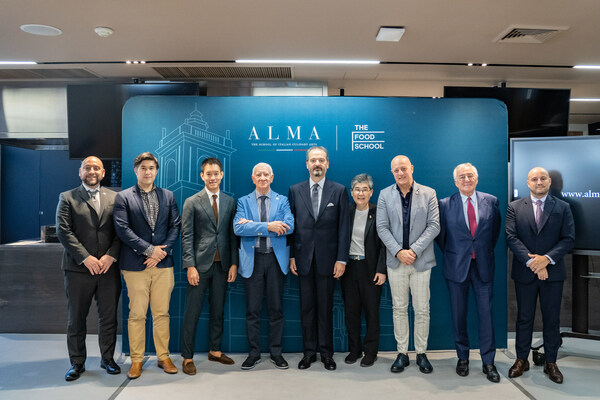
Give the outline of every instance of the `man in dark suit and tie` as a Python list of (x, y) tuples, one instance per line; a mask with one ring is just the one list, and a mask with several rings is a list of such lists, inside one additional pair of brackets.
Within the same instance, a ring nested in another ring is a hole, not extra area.
[(220, 351), (224, 319), (224, 307), (228, 282), (234, 282), (237, 276), (238, 256), (238, 240), (233, 231), (233, 219), (236, 207), (235, 200), (219, 190), (223, 174), (222, 162), (212, 156), (202, 161), (200, 177), (205, 182), (205, 188), (185, 201), (182, 214), (182, 268), (186, 270), (188, 283), (182, 330), (182, 340), (181, 351), (183, 359), (182, 371), (190, 376), (197, 372), (193, 360), (197, 324), (201, 313), (206, 290), (209, 290), (210, 304), (209, 347), (208, 360), (230, 365), (235, 364), (233, 360)]
[(543, 333), (545, 360), (544, 371), (552, 381), (559, 384), (563, 382), (563, 376), (556, 364), (557, 354), (560, 343), (560, 312), (563, 286), (566, 275), (564, 256), (574, 247), (575, 233), (573, 216), (568, 204), (549, 194), (551, 180), (547, 171), (540, 167), (534, 167), (528, 174), (527, 183), (531, 195), (514, 201), (509, 204), (506, 217), (506, 237), (508, 245), (513, 253), (513, 259), (511, 276), (514, 281), (518, 308), (516, 326), (516, 347), (517, 359), (509, 371), (509, 377), (514, 378), (521, 376), (529, 367), (528, 357), (532, 340), (532, 335), (537, 299), (539, 298), (543, 322)]
[(333, 358), (333, 296), (335, 285), (335, 279), (339, 279), (343, 274), (349, 257), (349, 237), (348, 196), (346, 188), (342, 185), (325, 178), (329, 163), (328, 152), (324, 147), (316, 146), (309, 149), (306, 154), (306, 165), (310, 175), (309, 180), (290, 186), (289, 195), (290, 208), (295, 218), (295, 231), (290, 237), (291, 241), (290, 266), (292, 273), (299, 276), (300, 298), (304, 356), (298, 365), (298, 369), (307, 369), (316, 359), (316, 352), (320, 353), (322, 362), (327, 370), (336, 370), (336, 364)]
[(169, 321), (169, 308), (171, 295), (174, 285), (173, 260), (172, 251), (179, 234), (181, 220), (179, 214), (178, 207), (172, 192), (153, 185), (160, 165), (153, 154), (146, 152), (137, 156), (134, 162), (134, 169), (137, 179), (137, 184), (116, 194), (114, 210), (114, 220), (116, 232), (122, 242), (120, 254), (120, 267), (126, 283), (129, 302), (128, 335), (130, 349), (131, 365), (127, 375), (131, 379), (138, 378), (141, 374), (145, 348), (145, 327), (148, 304), (152, 313), (154, 343), (158, 360), (157, 366), (170, 374), (178, 373), (171, 360), (168, 349), (170, 336)]
[(115, 347), (117, 328), (117, 307), (121, 289), (121, 282), (118, 267), (115, 263), (119, 253), (120, 243), (115, 233), (113, 222), (113, 209), (116, 193), (99, 185), (105, 174), (101, 160), (92, 156), (84, 159), (79, 170), (79, 176), (83, 185), (69, 191), (61, 193), (56, 213), (57, 236), (64, 248), (62, 263), (68, 306), (67, 343), (71, 367), (65, 375), (67, 381), (77, 380), (85, 370), (86, 350), (86, 320), (92, 300), (95, 297), (99, 316), (98, 331), (101, 360), (100, 366), (110, 374), (120, 374), (120, 368), (113, 359)]
[(435, 240), (444, 254), (443, 270), (449, 290), (456, 351), (459, 359), (455, 370), (459, 376), (467, 376), (469, 372), (469, 341), (467, 329), (467, 317), (469, 286), (473, 287), (477, 306), (479, 325), (479, 344), (484, 373), (489, 381), (496, 383), (501, 380), (494, 363), (496, 349), (495, 344), (492, 308), (493, 300), (493, 283), (495, 267), (494, 248), (499, 236), (501, 220), (498, 201), (496, 197), (486, 193), (475, 191), (478, 183), (477, 169), (471, 163), (464, 163), (457, 166), (452, 173), (459, 192), (439, 201), (440, 225), (440, 233)]
[(271, 360), (278, 369), (288, 369), (288, 362), (283, 358), (281, 343), (284, 323), (283, 308), (283, 292), (285, 277), (289, 271), (289, 247), (287, 243), (287, 236), (294, 231), (294, 220), (287, 198), (270, 189), (274, 177), (271, 165), (264, 163), (259, 163), (253, 168), (252, 177), (256, 190), (238, 200), (237, 211), (234, 220), (234, 231), (241, 239), (239, 252), (240, 258), (239, 274), (244, 278), (246, 301), (246, 323), (249, 346), (249, 355), (240, 368), (247, 370), (251, 369), (260, 362), (261, 348), (260, 344), (261, 338), (260, 332), (263, 297), (266, 295), (269, 312), (269, 339)]

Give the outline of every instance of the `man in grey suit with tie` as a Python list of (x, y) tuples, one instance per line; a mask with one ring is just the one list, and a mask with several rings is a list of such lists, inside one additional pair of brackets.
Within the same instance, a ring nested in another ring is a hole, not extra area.
[(116, 193), (99, 185), (105, 174), (101, 159), (91, 156), (82, 161), (79, 173), (82, 185), (69, 191), (61, 193), (56, 213), (57, 236), (64, 248), (62, 263), (68, 306), (67, 343), (71, 366), (65, 376), (66, 381), (76, 381), (85, 370), (86, 350), (86, 320), (92, 300), (96, 299), (99, 317), (99, 344), (101, 352), (101, 366), (110, 374), (120, 374), (120, 368), (113, 359), (116, 341), (117, 325), (117, 307), (121, 289), (121, 281), (118, 266), (114, 265), (119, 253), (120, 243), (115, 233), (113, 222), (113, 207)]
[(399, 155), (391, 161), (391, 171), (395, 179), (395, 184), (381, 190), (378, 201), (376, 218), (377, 233), (387, 249), (386, 260), (388, 271), (388, 278), (392, 295), (394, 332), (397, 343), (398, 356), (391, 367), (391, 372), (397, 373), (402, 372), (409, 363), (408, 353), (409, 331), (408, 313), (409, 293), (412, 297), (412, 304), (415, 314), (414, 328), (415, 348), (417, 355), (417, 364), (422, 373), (430, 373), (434, 370), (425, 353), (429, 331), (429, 308), (430, 290), (429, 286), (431, 270), (436, 264), (433, 241), (440, 231), (438, 204), (435, 190), (414, 182), (413, 175), (414, 167), (407, 156)]
[(207, 359), (225, 364), (234, 364), (233, 360), (220, 351), (223, 330), (224, 306), (228, 282), (234, 282), (237, 276), (238, 256), (238, 240), (233, 231), (233, 219), (236, 208), (235, 199), (221, 192), (219, 188), (223, 175), (222, 163), (216, 158), (211, 157), (202, 161), (200, 175), (205, 184), (205, 188), (185, 201), (182, 214), (182, 267), (186, 270), (188, 282), (182, 332), (182, 342), (181, 349), (183, 360), (182, 371), (191, 376), (197, 372), (193, 360), (197, 322), (201, 313), (206, 290), (209, 290), (210, 304), (209, 351)]

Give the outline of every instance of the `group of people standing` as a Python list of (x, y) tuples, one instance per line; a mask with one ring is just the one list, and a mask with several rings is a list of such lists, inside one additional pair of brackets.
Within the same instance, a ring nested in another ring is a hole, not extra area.
[[(270, 360), (279, 370), (290, 367), (282, 354), (284, 281), (289, 271), (299, 278), (303, 355), (297, 368), (308, 369), (319, 357), (325, 369), (336, 370), (333, 343), (333, 297), (336, 280), (341, 280), (349, 349), (344, 363), (368, 367), (376, 363), (379, 345), (379, 307), (383, 283), (389, 280), (393, 306), (393, 322), (398, 354), (390, 369), (397, 374), (409, 366), (409, 299), (414, 310), (414, 343), (417, 365), (422, 373), (432, 373), (433, 367), (427, 356), (431, 268), (435, 267), (434, 240), (443, 252), (443, 271), (449, 290), (457, 358), (456, 374), (468, 376), (470, 347), (467, 332), (468, 291), (472, 286), (477, 306), (482, 369), (489, 382), (499, 382), (500, 376), (494, 364), (495, 351), (493, 312), (494, 249), (500, 233), (501, 219), (497, 197), (477, 191), (478, 172), (470, 163), (459, 164), (452, 173), (458, 192), (438, 202), (435, 190), (413, 181), (414, 167), (408, 157), (401, 155), (392, 158), (391, 169), (395, 182), (381, 191), (376, 205), (370, 202), (374, 190), (371, 176), (361, 173), (351, 180), (352, 205), (345, 186), (325, 178), (330, 160), (326, 149), (316, 145), (306, 152), (306, 163), (310, 178), (290, 187), (287, 197), (271, 190), (274, 174), (270, 164), (258, 163), (250, 175), (257, 189), (237, 201), (219, 190), (224, 168), (216, 157), (202, 160), (200, 176), (206, 188), (185, 200), (181, 217), (172, 192), (154, 185), (160, 163), (152, 153), (141, 153), (133, 162), (138, 184), (117, 193), (100, 186), (104, 173), (102, 162), (94, 156), (84, 159), (79, 170), (82, 186), (61, 194), (57, 210), (57, 234), (64, 247), (63, 266), (68, 304), (68, 347), (71, 364), (65, 380), (77, 380), (86, 367), (85, 322), (93, 296), (98, 306), (101, 365), (110, 375), (121, 372), (113, 358), (117, 327), (116, 309), (121, 289), (120, 268), (129, 294), (128, 334), (131, 359), (129, 379), (140, 377), (145, 349), (145, 319), (150, 305), (158, 367), (171, 374), (178, 371), (169, 354), (169, 302), (174, 285), (173, 246), (181, 230), (182, 262), (188, 281), (181, 339), (182, 371), (193, 376), (197, 371), (193, 360), (197, 325), (207, 289), (210, 301), (209, 360), (226, 364), (235, 362), (221, 351), (226, 287), (240, 275), (244, 278), (249, 353), (241, 368), (248, 371), (261, 362), (260, 319), (264, 296), (268, 307)], [(505, 225), (508, 245), (514, 254), (512, 277), (515, 281), (518, 307), (516, 348), (518, 357), (508, 374), (513, 379), (529, 369), (528, 359), (537, 297), (540, 301), (544, 324), (545, 372), (554, 382), (562, 383), (563, 378), (555, 362), (559, 345), (560, 305), (565, 272), (564, 256), (574, 244), (574, 221), (568, 205), (548, 194), (551, 181), (545, 168), (532, 168), (527, 181), (532, 195), (509, 204)], [(361, 315), (365, 313), (366, 333), (361, 340)]]

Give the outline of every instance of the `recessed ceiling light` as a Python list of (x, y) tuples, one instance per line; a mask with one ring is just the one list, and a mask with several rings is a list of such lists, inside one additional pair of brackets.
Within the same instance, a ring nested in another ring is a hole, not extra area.
[(600, 69), (600, 65), (576, 65), (572, 67), (574, 68), (579, 69)]
[(239, 60), (235, 60), (236, 63), (268, 64), (378, 64), (381, 62), (377, 60), (284, 60), (280, 59), (280, 60), (275, 59), (271, 60), (261, 60), (241, 59)]
[(570, 101), (577, 102), (600, 102), (600, 98), (571, 98)]
[(25, 32), (35, 35), (44, 36), (58, 36), (62, 34), (62, 30), (53, 26), (36, 24), (26, 24), (20, 26), (20, 29)]
[(33, 65), (37, 64), (36, 62), (32, 61), (0, 61), (0, 65)]
[(103, 38), (105, 38), (113, 34), (114, 32), (114, 30), (112, 28), (108, 27), (103, 27), (99, 26), (101, 27), (96, 27), (94, 30), (97, 35)]
[(376, 37), (376, 41), (393, 42), (398, 42), (401, 38), (405, 32), (405, 28), (398, 26), (383, 26), (379, 28), (378, 33)]

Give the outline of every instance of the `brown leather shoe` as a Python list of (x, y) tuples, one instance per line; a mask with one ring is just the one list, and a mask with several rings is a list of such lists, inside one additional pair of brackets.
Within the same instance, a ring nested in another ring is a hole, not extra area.
[(197, 372), (196, 368), (193, 362), (193, 360), (184, 360), (182, 364), (182, 372), (188, 375), (195, 375)]
[(139, 377), (140, 377), (142, 370), (142, 362), (132, 362), (132, 363), (129, 370), (127, 375), (129, 379), (135, 379)]
[(563, 376), (558, 367), (556, 363), (545, 363), (544, 368), (544, 373), (547, 374), (552, 381), (558, 384), (562, 384), (563, 382)]
[(508, 374), (509, 378), (514, 378), (518, 377), (522, 375), (524, 371), (528, 371), (530, 366), (528, 361), (526, 360), (521, 359), (517, 359), (513, 365), (509, 370)]
[(211, 361), (219, 362), (226, 365), (230, 365), (234, 364), (234, 361), (223, 353), (221, 351), (221, 356), (218, 357), (209, 352), (208, 355), (208, 360)]
[(172, 362), (170, 358), (167, 358), (163, 360), (159, 360), (157, 364), (159, 368), (163, 369), (165, 373), (172, 374), (176, 374), (178, 371), (174, 364)]

